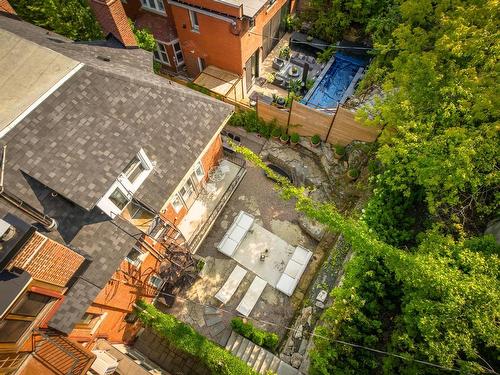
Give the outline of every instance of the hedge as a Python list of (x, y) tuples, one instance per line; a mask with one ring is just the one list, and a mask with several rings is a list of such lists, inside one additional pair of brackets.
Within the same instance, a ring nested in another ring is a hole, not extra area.
[(276, 121), (267, 122), (260, 118), (258, 116), (255, 110), (251, 110), (249, 111), (243, 111), (234, 113), (229, 120), (229, 125), (238, 127), (242, 127), (248, 132), (257, 133), (266, 138), (270, 138), (273, 131), (277, 131), (277, 127), (279, 130), (278, 138), (283, 130), (279, 129)]
[(140, 321), (146, 326), (150, 327), (160, 336), (168, 340), (171, 345), (184, 352), (198, 359), (201, 365), (205, 366), (213, 375), (258, 375), (246, 363), (223, 348), (216, 344), (197, 332), (190, 326), (180, 321), (171, 315), (160, 312), (153, 306), (142, 301), (137, 301), (138, 307), (137, 314)]
[(270, 351), (275, 352), (279, 342), (279, 337), (274, 333), (270, 333), (266, 331), (254, 327), (252, 323), (248, 322), (247, 323), (243, 322), (241, 318), (232, 318), (231, 325), (234, 331), (258, 345), (270, 350)]

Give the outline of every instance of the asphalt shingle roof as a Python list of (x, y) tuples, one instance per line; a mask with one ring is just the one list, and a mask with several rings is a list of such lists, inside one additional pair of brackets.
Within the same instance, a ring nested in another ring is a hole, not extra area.
[[(231, 112), (232, 107), (152, 74), (151, 55), (144, 51), (119, 49), (110, 42), (74, 43), (62, 37), (27, 23), (0, 15), (0, 28), (86, 64), (82, 68), (39, 105), (1, 140), (8, 145), (5, 179), (5, 188), (58, 221), (58, 229), (46, 235), (66, 244), (89, 259), (89, 266), (78, 278), (66, 296), (62, 305), (48, 325), (68, 334), (111, 277), (140, 235), (139, 231), (129, 223), (118, 217), (112, 220), (95, 206), (135, 154), (142, 148), (155, 165), (153, 171), (135, 194), (137, 198), (155, 210), (159, 210)], [(0, 215), (12, 212), (26, 220), (30, 220), (1, 200)], [(109, 57), (110, 61), (102, 61), (97, 56)]]

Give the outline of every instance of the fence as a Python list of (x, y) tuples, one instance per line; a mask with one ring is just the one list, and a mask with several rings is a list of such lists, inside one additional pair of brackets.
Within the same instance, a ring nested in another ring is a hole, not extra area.
[(370, 142), (374, 142), (377, 138), (381, 130), (380, 128), (365, 126), (356, 121), (353, 113), (343, 107), (339, 106), (333, 114), (327, 114), (294, 101), (289, 109), (281, 109), (260, 100), (257, 103), (257, 115), (266, 121), (271, 121), (276, 120), (280, 126), (286, 128), (287, 132), (291, 133), (295, 132), (302, 136), (311, 136), (317, 134), (323, 141), (333, 144), (346, 145), (355, 140)]

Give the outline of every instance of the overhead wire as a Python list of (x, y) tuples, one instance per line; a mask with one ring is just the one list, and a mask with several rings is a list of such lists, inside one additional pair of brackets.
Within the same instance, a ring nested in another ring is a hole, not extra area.
[[(463, 372), (462, 370), (441, 365), (426, 361), (413, 358), (409, 358), (397, 353), (389, 352), (350, 342), (327, 337), (320, 335), (314, 332), (310, 332), (308, 335), (337, 343), (343, 345), (355, 348), (362, 349), (383, 355), (395, 357), (410, 362), (415, 362), (420, 364), (453, 372)], [(242, 317), (241, 315), (223, 308), (216, 308), (210, 305), (205, 304), (193, 300), (168, 293), (159, 290), (158, 294), (160, 294), (204, 307), (217, 310), (223, 313), (231, 316)], [(291, 332), (297, 332), (298, 329), (284, 325), (256, 318), (246, 317), (248, 319), (267, 325), (273, 326), (284, 329)], [(493, 370), (488, 363), (489, 368), (480, 365), (487, 373), (499, 375), (498, 373)]]

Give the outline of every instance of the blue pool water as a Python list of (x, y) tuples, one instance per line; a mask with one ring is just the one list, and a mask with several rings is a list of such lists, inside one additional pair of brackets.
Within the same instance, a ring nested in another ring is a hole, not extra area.
[(334, 57), (333, 63), (329, 63), (325, 69), (328, 69), (322, 73), (318, 79), (319, 80), (307, 94), (302, 101), (302, 103), (315, 108), (332, 109), (336, 107), (338, 103), (342, 104), (346, 90), (352, 91), (354, 84), (353, 80), (360, 67), (365, 67), (367, 63), (365, 59), (349, 56), (341, 52), (337, 52)]

